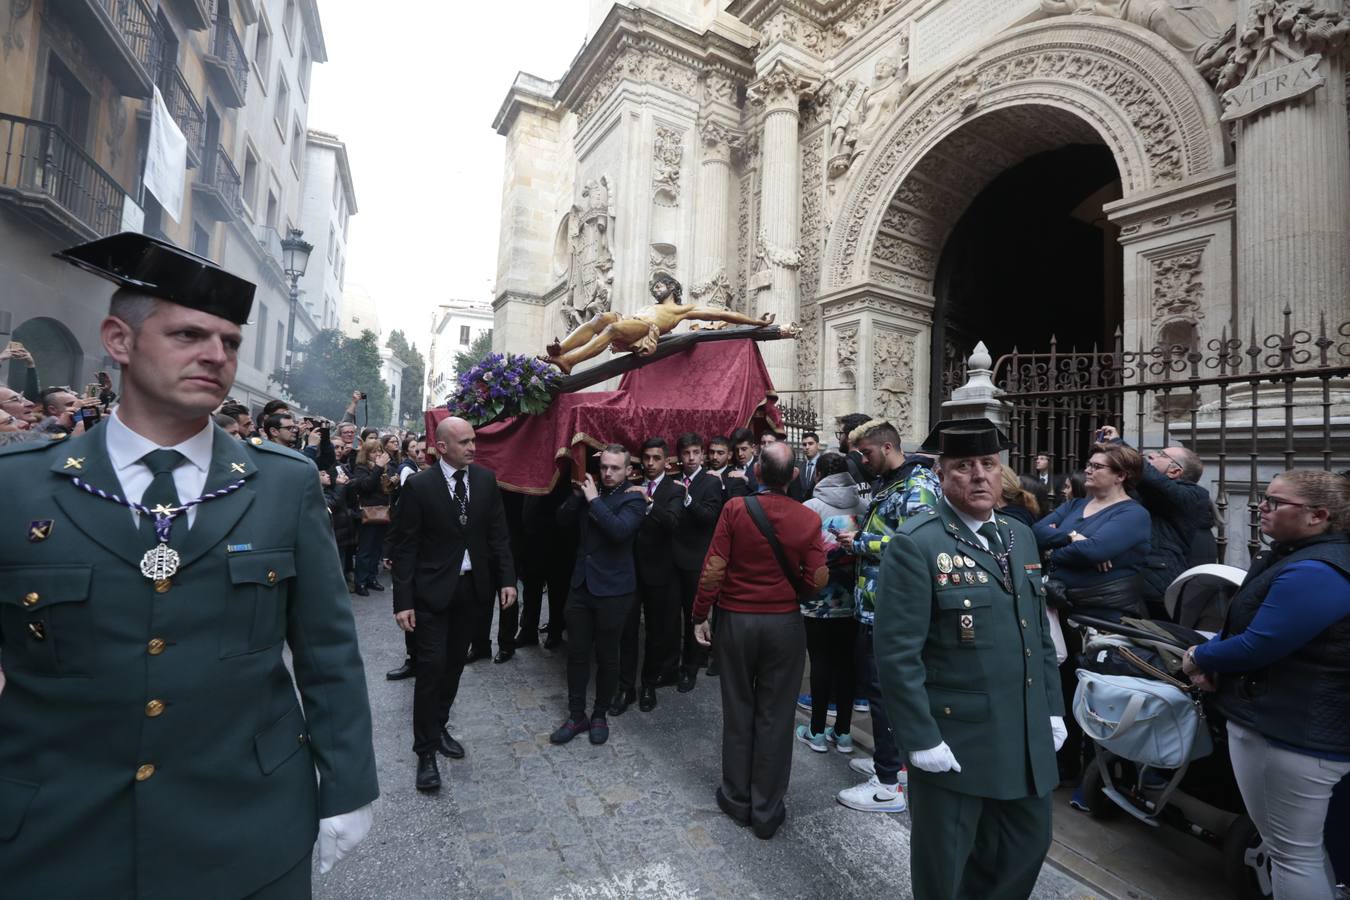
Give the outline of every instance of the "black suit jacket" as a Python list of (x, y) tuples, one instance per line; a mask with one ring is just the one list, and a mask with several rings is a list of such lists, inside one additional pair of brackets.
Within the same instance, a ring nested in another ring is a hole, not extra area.
[(594, 501), (588, 502), (580, 492), (575, 492), (559, 510), (557, 516), (560, 524), (576, 522), (579, 534), (576, 557), (570, 582), (572, 588), (583, 588), (594, 597), (611, 597), (635, 593), (636, 587), (633, 548), (638, 531), (642, 524), (646, 503), (638, 494), (628, 493), (625, 485), (608, 494), (602, 494)]
[[(676, 517), (673, 550), (673, 558), (676, 568), (685, 571), (701, 571), (706, 554), (724, 502), (724, 490), (720, 479), (701, 469), (689, 486), (690, 505), (684, 506), (684, 492), (681, 488), (672, 499), (669, 507)], [(676, 478), (682, 482), (682, 475)]]
[[(673, 542), (678, 518), (672, 506), (672, 500), (682, 500), (683, 493), (674, 476), (666, 475), (657, 487), (638, 533), (635, 549), (638, 579), (643, 586), (674, 582), (675, 576)], [(645, 490), (645, 481), (640, 486)]]
[(440, 612), (447, 608), (457, 589), (464, 552), (468, 549), (475, 598), (488, 603), (495, 589), (515, 586), (516, 579), (504, 507), (493, 471), (473, 464), (468, 467), (468, 524), (459, 525), (459, 512), (439, 462), (409, 478), (401, 491), (398, 515), (392, 525), (393, 599), (396, 612), (421, 607)]

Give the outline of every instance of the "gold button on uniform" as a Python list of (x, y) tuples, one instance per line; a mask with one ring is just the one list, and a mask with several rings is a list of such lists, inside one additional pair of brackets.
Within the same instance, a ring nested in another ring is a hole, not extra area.
[(40, 595), (35, 592), (28, 592), (23, 599), (23, 605), (30, 607), (38, 603), (40, 599)]
[(1031, 686), (1033, 682), (1032, 678), (1027, 678), (1026, 680), (1026, 684), (1027, 686)]
[(971, 608), (971, 601), (968, 599), (963, 599), (963, 606), (966, 608)]
[(165, 709), (165, 704), (160, 700), (154, 699), (145, 704), (145, 714), (149, 717), (157, 717), (163, 713)]
[(137, 770), (135, 774), (136, 781), (143, 782), (152, 777), (156, 771), (156, 767), (152, 764), (142, 764)]
[(1025, 653), (1026, 657), (1030, 657), (1032, 656), (1032, 652), (1030, 648), (1026, 648)]
[(949, 716), (950, 716), (952, 712), (950, 707), (944, 707), (943, 711), (944, 715)]
[(147, 647), (148, 653), (151, 655), (158, 655), (162, 653), (166, 646), (166, 642), (158, 637), (149, 641)]
[(275, 584), (277, 580), (277, 575), (276, 571), (272, 570), (268, 570), (266, 574), (266, 579), (269, 584)]
[(1022, 619), (1021, 618), (1020, 623), (1023, 628), (1027, 628), (1028, 626), (1026, 619)]
[(171, 579), (163, 579), (154, 581), (154, 589), (156, 593), (163, 594), (168, 592), (172, 587), (172, 583)]

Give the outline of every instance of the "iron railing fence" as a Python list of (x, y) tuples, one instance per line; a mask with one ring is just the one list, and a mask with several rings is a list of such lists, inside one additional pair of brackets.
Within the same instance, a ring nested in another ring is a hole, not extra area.
[(0, 112), (0, 191), (14, 192), (29, 206), (54, 206), (57, 210), (47, 210), (78, 232), (83, 230), (89, 236), (108, 236), (120, 230), (126, 193), (113, 176), (108, 173), (67, 134), (52, 124)]
[(212, 29), (211, 42), (213, 55), (223, 62), (241, 98), (245, 96), (248, 80), (249, 63), (242, 43), (229, 18), (218, 13)]
[(223, 145), (219, 145), (209, 152), (203, 164), (199, 182), (205, 186), (213, 189), (220, 195), (221, 201), (228, 211), (235, 215), (242, 215), (242, 181), (238, 171), (231, 161)]

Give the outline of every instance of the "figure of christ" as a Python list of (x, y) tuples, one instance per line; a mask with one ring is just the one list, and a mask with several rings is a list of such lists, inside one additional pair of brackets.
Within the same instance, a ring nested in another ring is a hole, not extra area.
[(727, 324), (766, 326), (774, 321), (773, 314), (757, 319), (735, 311), (707, 306), (686, 306), (682, 304), (682, 286), (672, 277), (662, 272), (653, 278), (650, 291), (655, 303), (626, 316), (614, 311), (603, 312), (577, 327), (560, 342), (556, 340), (546, 347), (548, 355), (540, 357), (554, 365), (568, 375), (576, 365), (599, 354), (608, 346), (614, 352), (632, 352), (644, 356), (653, 352), (660, 337), (670, 332), (686, 319)]

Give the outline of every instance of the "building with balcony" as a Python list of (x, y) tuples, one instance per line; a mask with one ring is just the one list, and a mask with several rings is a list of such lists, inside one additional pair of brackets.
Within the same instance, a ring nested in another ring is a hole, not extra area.
[[(315, 246), (306, 275), (301, 284), (301, 302), (320, 329), (338, 327), (342, 321), (344, 287), (348, 260), (347, 245), (350, 217), (358, 211), (352, 176), (345, 144), (334, 135), (309, 129), (306, 136), (305, 162), (301, 228)], [(312, 336), (297, 332), (297, 340), (307, 340)]]
[(492, 334), (495, 314), (490, 304), (468, 301), (453, 300), (438, 306), (432, 314), (430, 347), (427, 357), (427, 404), (442, 404), (455, 389), (455, 359), (459, 353), (468, 351), (475, 340), (485, 333)]

